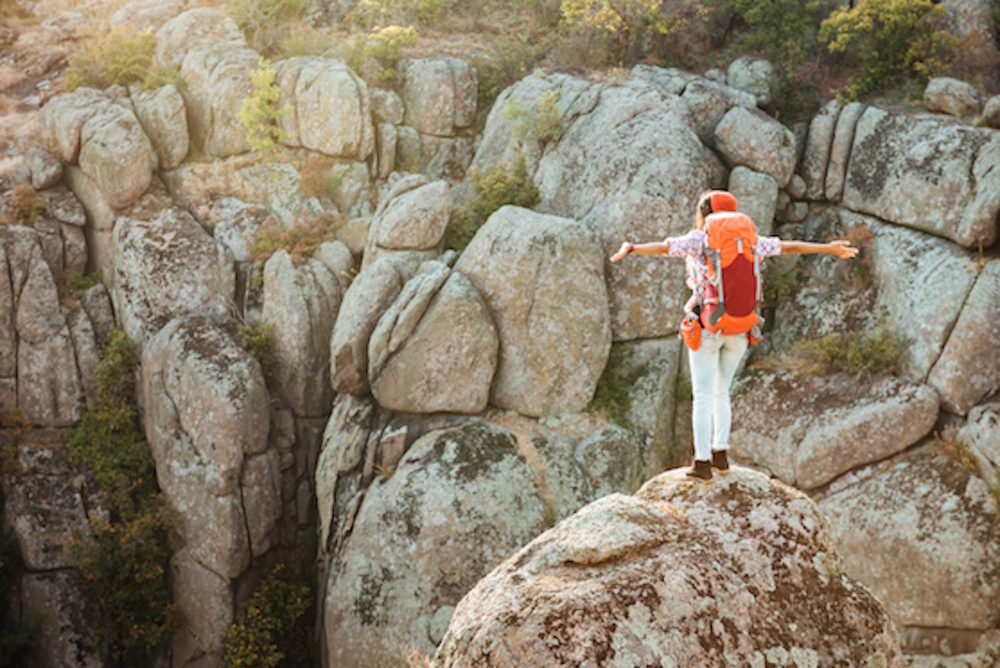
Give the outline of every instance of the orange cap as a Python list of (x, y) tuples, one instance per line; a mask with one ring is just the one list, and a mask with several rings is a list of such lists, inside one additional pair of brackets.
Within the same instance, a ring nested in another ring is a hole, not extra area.
[(730, 211), (734, 212), (738, 210), (738, 204), (737, 200), (733, 194), (727, 191), (711, 191), (710, 198), (711, 207), (713, 212)]

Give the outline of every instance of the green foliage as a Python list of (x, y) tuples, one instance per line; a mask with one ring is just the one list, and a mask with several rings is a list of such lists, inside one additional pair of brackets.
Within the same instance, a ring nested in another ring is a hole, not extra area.
[(114, 85), (126, 86), (136, 83), (149, 90), (179, 81), (176, 72), (158, 67), (154, 63), (155, 38), (151, 29), (136, 33), (129, 25), (111, 27), (109, 31), (97, 33), (81, 42), (80, 47), (69, 56), (68, 65), (63, 83), (67, 89), (72, 90), (83, 86), (101, 89)]
[(380, 87), (393, 87), (399, 82), (398, 62), (401, 50), (417, 44), (418, 34), (415, 28), (390, 25), (382, 28), (376, 28), (366, 35), (362, 34), (353, 37), (342, 52), (343, 59), (352, 70), (358, 73), (370, 84)]
[(487, 55), (475, 57), (473, 61), (478, 73), (478, 113), (477, 124), (480, 129), (485, 126), (485, 120), (495, 101), (502, 91), (528, 75), (541, 60), (552, 46), (555, 36), (552, 31), (539, 34), (525, 33), (499, 39), (493, 48)]
[(73, 295), (79, 299), (91, 288), (101, 283), (102, 279), (100, 273), (95, 272), (82, 276), (72, 275), (68, 277), (69, 286)]
[(901, 375), (908, 361), (909, 353), (907, 340), (895, 334), (884, 322), (880, 322), (874, 331), (869, 333), (847, 332), (832, 334), (817, 339), (798, 342), (793, 348), (792, 354), (807, 363), (810, 371), (822, 374), (842, 372), (861, 378), (876, 374)]
[(258, 322), (256, 323), (241, 323), (237, 329), (237, 335), (245, 350), (251, 354), (260, 364), (265, 379), (269, 379), (274, 363), (272, 344), (273, 328), (269, 323)]
[(282, 57), (287, 58), (299, 56), (322, 56), (333, 47), (333, 41), (330, 36), (304, 23), (300, 23), (293, 29), (287, 30), (281, 39), (278, 50)]
[(418, 22), (426, 24), (431, 23), (441, 18), (446, 11), (456, 5), (456, 0), (360, 0), (350, 16), (350, 21), (367, 26), (379, 25), (389, 22), (408, 24)]
[(310, 605), (311, 594), (308, 586), (290, 581), (285, 576), (283, 566), (277, 565), (264, 579), (249, 600), (244, 617), (232, 625), (227, 632), (224, 643), (224, 665), (228, 668), (272, 668), (310, 665), (309, 640), (309, 627), (304, 616)]
[(819, 37), (831, 53), (839, 55), (848, 66), (860, 70), (851, 80), (849, 95), (862, 96), (910, 77), (921, 81), (945, 71), (955, 39), (944, 27), (945, 9), (930, 0), (861, 0), (856, 6), (837, 9), (820, 27)]
[(34, 226), (38, 218), (47, 212), (47, 206), (34, 188), (29, 185), (23, 184), (14, 187), (14, 196), (13, 219), (15, 223), (30, 227)]
[(229, 6), (229, 14), (244, 33), (250, 46), (266, 56), (274, 56), (280, 53), (282, 43), (302, 26), (294, 24), (304, 17), (305, 5), (302, 0), (232, 0)]
[(157, 489), (153, 459), (139, 427), (134, 383), (138, 354), (135, 346), (121, 329), (117, 329), (109, 336), (96, 369), (97, 399), (86, 407), (78, 424), (68, 431), (66, 445), (72, 461), (87, 470), (100, 487), (110, 516), (90, 522), (91, 537), (78, 536), (72, 543), (69, 553), (81, 569), (88, 595), (95, 603), (93, 626), (102, 642), (109, 644), (114, 659), (127, 663), (133, 662), (162, 643), (170, 632), (174, 618), (168, 583), (169, 544), (168, 539), (171, 518)]
[(593, 398), (587, 409), (590, 412), (603, 412), (615, 423), (625, 428), (630, 428), (628, 414), (631, 407), (631, 393), (633, 385), (647, 371), (647, 365), (637, 365), (632, 361), (630, 351), (622, 344), (612, 345), (604, 371), (599, 381)]
[(252, 93), (243, 100), (236, 116), (244, 128), (248, 142), (254, 151), (268, 154), (273, 153), (281, 142), (285, 141), (286, 137), (279, 124), (280, 119), (291, 111), (289, 106), (279, 106), (280, 92), (276, 82), (276, 73), (271, 63), (261, 57), (257, 67), (251, 74)]
[(787, 68), (801, 63), (817, 50), (816, 32), (821, 20), (829, 13), (830, 0), (773, 0), (766, 2), (755, 0), (705, 0), (705, 5), (723, 26), (723, 35), (732, 34), (725, 45), (740, 51), (748, 50), (764, 54), (775, 62)]
[(470, 205), (454, 207), (445, 234), (444, 242), (446, 247), (461, 251), (466, 247), (479, 228), (496, 210), (506, 205), (512, 205), (529, 208), (538, 203), (539, 193), (527, 170), (524, 155), (519, 153), (512, 168), (505, 162), (492, 165), (484, 170), (473, 168), (469, 175), (471, 188), (474, 198)]
[(313, 254), (323, 242), (335, 239), (337, 230), (343, 223), (343, 219), (331, 214), (315, 214), (295, 226), (285, 227), (271, 217), (260, 229), (252, 251), (252, 256), (255, 261), (264, 262), (273, 254), (279, 250), (287, 250), (291, 256), (293, 263), (298, 264)]
[(564, 132), (561, 113), (558, 107), (561, 92), (557, 89), (549, 91), (542, 95), (534, 109), (529, 109), (515, 99), (510, 100), (503, 112), (503, 119), (513, 124), (513, 133), (523, 142), (534, 142), (543, 147), (550, 142), (558, 142)]

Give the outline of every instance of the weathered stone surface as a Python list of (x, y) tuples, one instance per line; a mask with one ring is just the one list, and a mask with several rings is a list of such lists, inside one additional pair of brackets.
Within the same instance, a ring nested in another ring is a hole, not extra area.
[(474, 144), (471, 137), (442, 137), (426, 134), (420, 134), (420, 171), (431, 178), (440, 179), (447, 179), (452, 181), (463, 178), (474, 157)]
[(61, 234), (65, 276), (83, 276), (86, 270), (88, 259), (86, 240), (84, 231), (80, 226), (62, 224), (59, 229)]
[(332, 401), (330, 379), (330, 339), (341, 301), (341, 287), (338, 277), (319, 260), (311, 258), (296, 267), (287, 251), (281, 250), (270, 257), (264, 267), (264, 300), (262, 320), (271, 326), (274, 384), (278, 394), (296, 416), (318, 417), (327, 415)]
[(235, 298), (235, 280), (231, 257), (224, 247), (216, 243), (186, 211), (175, 208), (165, 210), (156, 220), (144, 221), (120, 218), (115, 226), (114, 239), (115, 266), (112, 293), (116, 313), (122, 326), (133, 340), (144, 342), (175, 316), (200, 311), (226, 315)]
[(784, 482), (803, 489), (813, 489), (860, 465), (879, 461), (916, 443), (932, 430), (937, 416), (938, 399), (934, 389), (889, 377), (859, 381), (842, 374), (824, 377), (793, 372), (754, 371), (739, 383), (733, 402), (732, 453), (736, 457), (767, 469)]
[(687, 105), (692, 124), (701, 141), (710, 145), (714, 144), (714, 131), (719, 122), (732, 107), (739, 106), (752, 109), (756, 107), (757, 101), (752, 94), (710, 81), (696, 79), (689, 82), (684, 89), (681, 99)]
[(607, 359), (611, 335), (601, 247), (588, 228), (570, 220), (507, 205), (493, 214), (478, 232), (457, 263), (457, 270), (466, 275), (482, 294), (497, 324), (501, 348), (497, 372), (491, 393), (493, 404), (533, 416), (583, 408), (590, 400)]
[(286, 143), (291, 146), (300, 146), (332, 156), (364, 160), (374, 151), (375, 136), (367, 85), (342, 62), (335, 59), (311, 57), (295, 57), (280, 62), (276, 67), (276, 82), (281, 91), (282, 103), (290, 106), (292, 111), (281, 118), (280, 124), (287, 137)]
[(426, 135), (451, 136), (456, 129), (469, 127), (475, 119), (478, 81), (476, 70), (465, 61), (454, 57), (437, 57), (411, 60), (405, 68), (402, 96), (405, 104), (406, 123)]
[(387, 179), (392, 172), (395, 166), (398, 137), (398, 131), (396, 126), (386, 123), (379, 123), (376, 127), (375, 135), (376, 143), (376, 153), (377, 161), (376, 178), (383, 179)]
[(113, 14), (110, 20), (111, 25), (129, 25), (136, 33), (148, 30), (156, 31), (169, 21), (184, 11), (187, 0), (130, 0)]
[(959, 629), (982, 629), (996, 626), (1000, 600), (1000, 525), (996, 521), (997, 508), (983, 480), (969, 474), (960, 464), (926, 449), (875, 472), (871, 477), (819, 501), (820, 508), (832, 525), (833, 544), (844, 559), (844, 571), (864, 583), (876, 595), (897, 625)]
[(997, 238), (997, 220), (1000, 209), (1000, 135), (989, 130), (956, 124), (945, 119), (894, 114), (870, 106), (859, 119), (844, 188), (843, 202), (845, 206), (855, 211), (872, 214), (889, 221), (943, 236), (965, 247), (988, 246)]
[(839, 100), (831, 100), (823, 108), (810, 122), (807, 138), (802, 159), (801, 174), (806, 184), (806, 197), (812, 200), (823, 199), (825, 191), (825, 181), (830, 153), (838, 117), (843, 105)]
[(86, 312), (81, 305), (75, 305), (67, 314), (67, 322), (78, 372), (79, 381), (83, 394), (87, 401), (92, 403), (97, 400), (97, 379), (96, 375), (99, 358), (98, 340), (94, 329)]
[(26, 574), (21, 581), (21, 595), (24, 607), (20, 610), (23, 627), (33, 627), (31, 658), (37, 666), (79, 666), (83, 668), (99, 668), (105, 664), (102, 658), (102, 649), (90, 630), (92, 626), (88, 602), (84, 596), (82, 579), (75, 571), (59, 570), (48, 572)]
[(766, 174), (759, 173), (745, 167), (738, 166), (730, 173), (728, 189), (735, 195), (739, 203), (739, 210), (746, 214), (755, 222), (759, 235), (770, 235), (772, 231), (778, 196), (778, 185), (774, 178)]
[(216, 241), (227, 248), (236, 262), (247, 262), (253, 260), (253, 248), (256, 242), (258, 232), (271, 215), (270, 211), (265, 207), (248, 203), (235, 198), (226, 197), (217, 199), (213, 204), (209, 215), (212, 222), (213, 236)]
[(331, 338), (330, 373), (333, 390), (339, 393), (364, 394), (369, 388), (367, 373), (368, 361), (367, 355), (369, 338), (380, 317), (396, 298), (401, 290), (405, 279), (401, 274), (400, 261), (391, 255), (375, 261), (360, 272), (344, 295)]
[(301, 174), (292, 164), (279, 162), (258, 164), (250, 164), (241, 168), (236, 172), (235, 177), (241, 184), (241, 198), (266, 206), (282, 225), (289, 228), (301, 225), (305, 219), (330, 213), (319, 198), (302, 193), (300, 188)]
[(130, 110), (116, 104), (108, 103), (84, 123), (80, 132), (79, 164), (82, 171), (92, 178), (103, 193), (112, 208), (121, 209), (132, 203), (149, 187), (156, 162), (155, 153), (139, 122)]
[(168, 85), (153, 91), (132, 90), (130, 97), (135, 113), (158, 155), (160, 169), (168, 170), (176, 168), (187, 155), (189, 147), (189, 137), (185, 106), (183, 99), (174, 85)]
[(390, 250), (425, 250), (439, 248), (451, 211), (451, 198), (448, 184), (444, 181), (436, 181), (392, 195), (381, 203), (373, 219), (369, 232), (373, 244)]
[[(258, 66), (259, 56), (255, 51), (235, 43), (222, 44), (212, 40), (208, 45), (188, 51), (180, 65), (180, 76), (184, 84), (181, 88), (186, 108), (191, 142), (207, 156), (224, 157), (246, 152), (250, 150), (245, 131), (236, 114), (242, 102), (252, 92), (251, 73)], [(192, 12), (186, 12), (173, 21), (180, 20)], [(161, 29), (161, 33), (171, 25), (172, 21)]]
[(988, 99), (983, 108), (983, 120), (985, 125), (992, 128), (1000, 128), (1000, 95), (996, 95)]
[(63, 569), (74, 565), (65, 549), (76, 533), (89, 536), (89, 527), (80, 492), (74, 486), (58, 431), (31, 430), (17, 441), (6, 445), (13, 450), (7, 453), (7, 469), (2, 476), (4, 503), (4, 524), (12, 533), (25, 568), (32, 571)]
[(928, 111), (939, 112), (959, 117), (977, 114), (980, 110), (982, 103), (982, 97), (975, 87), (963, 81), (949, 77), (934, 77), (928, 82), (923, 95), (923, 102)]
[(434, 652), (431, 623), (442, 608), (455, 605), (460, 597), (503, 558), (546, 526), (546, 510), (535, 484), (533, 470), (519, 454), (516, 439), (508, 430), (481, 423), (468, 423), (460, 427), (430, 433), (413, 444), (390, 477), (376, 479), (368, 490), (339, 559), (330, 571), (323, 603), (326, 658), (330, 665), (400, 666), (403, 650), (409, 646), (427, 654)]
[(185, 622), (175, 631), (172, 643), (172, 659), (177, 666), (199, 665), (207, 663), (206, 650), (215, 650), (216, 658), (221, 648), (220, 641), (234, 620), (234, 596), (229, 582), (199, 563), (187, 549), (181, 549), (171, 558), (171, 598)]
[(942, 351), (928, 377), (928, 383), (938, 390), (944, 409), (961, 416), (982, 399), (1000, 389), (1000, 357), (997, 353), (997, 343), (1000, 339), (1000, 269), (1000, 260), (994, 259), (986, 263), (967, 299)]
[[(681, 471), (667, 472), (647, 483), (633, 498), (615, 494), (600, 499), (534, 540), (483, 579), (458, 605), (433, 662), (434, 666), (564, 665), (759, 665), (791, 661), (800, 665), (904, 665), (893, 625), (873, 595), (839, 572), (836, 556), (828, 552), (828, 532), (822, 516), (805, 496), (746, 469), (737, 469), (709, 487), (688, 482)], [(794, 619), (794, 625), (776, 622)]]
[(857, 123), (867, 106), (858, 102), (853, 102), (844, 106), (838, 117), (831, 147), (825, 182), (825, 192), (827, 200), (834, 202), (838, 201), (842, 198), (848, 163), (854, 142)]
[(80, 200), (70, 191), (63, 187), (58, 187), (39, 193), (46, 205), (46, 216), (53, 218), (61, 224), (82, 227), (86, 224), (86, 213)]
[(86, 291), (79, 301), (86, 312), (94, 332), (98, 346), (102, 345), (116, 325), (111, 299), (107, 289), (103, 283), (99, 283)]
[(403, 123), (404, 119), (405, 108), (402, 100), (398, 94), (394, 91), (377, 88), (369, 88), (373, 115), (376, 122), (395, 126)]
[(1000, 482), (1000, 402), (991, 402), (975, 407), (969, 412), (968, 421), (959, 431), (957, 435), (958, 442), (964, 444), (977, 460), (980, 475), (990, 486), (995, 488)]
[(54, 96), (43, 108), (41, 114), (42, 129), (49, 149), (65, 163), (75, 164), (79, 155), (81, 130), (84, 125), (96, 112), (107, 104), (107, 98), (99, 91), (89, 88), (80, 88), (70, 93)]
[(189, 52), (200, 49), (219, 47), (239, 48), (246, 46), (246, 40), (234, 21), (221, 11), (207, 7), (198, 7), (181, 13), (162, 25), (156, 34), (155, 60), (159, 65), (169, 68), (180, 68)]
[(720, 153), (730, 166), (742, 165), (772, 176), (782, 188), (789, 182), (796, 164), (795, 137), (791, 131), (780, 123), (760, 112), (755, 112), (742, 107), (734, 107), (721, 120), (715, 130), (715, 143)]
[(726, 81), (729, 86), (752, 94), (756, 99), (758, 106), (767, 107), (779, 92), (779, 79), (773, 64), (766, 60), (747, 56), (743, 56), (733, 61), (728, 68)]
[[(513, 165), (518, 150), (526, 155), (526, 165), (541, 193), (540, 209), (577, 219), (596, 230), (607, 257), (625, 240), (651, 240), (688, 231), (697, 199), (703, 190), (724, 185), (726, 170), (691, 129), (688, 106), (678, 97), (665, 95), (662, 86), (634, 78), (619, 85), (596, 83), (563, 75), (529, 76), (502, 94), (491, 112), (473, 165), (482, 168), (501, 160)], [(682, 267), (656, 258), (630, 258), (629, 263), (605, 264), (615, 340), (663, 336), (676, 330), (675, 316), (687, 298)], [(564, 131), (558, 143), (549, 142), (543, 147), (520, 136), (506, 112), (513, 104), (535, 109), (545, 95), (554, 95)], [(670, 179), (669, 174), (686, 174), (684, 179)]]
[(490, 313), (474, 285), (461, 273), (453, 272), (444, 264), (431, 262), (432, 268), (408, 281), (393, 306), (382, 316), (369, 342), (369, 375), (373, 394), (381, 406), (393, 410), (410, 413), (479, 413), (486, 407), (497, 362), (499, 338)]
[(31, 147), (27, 153), (26, 164), (31, 174), (31, 185), (36, 190), (42, 190), (55, 186), (62, 179), (62, 165), (60, 161), (47, 151), (37, 147)]

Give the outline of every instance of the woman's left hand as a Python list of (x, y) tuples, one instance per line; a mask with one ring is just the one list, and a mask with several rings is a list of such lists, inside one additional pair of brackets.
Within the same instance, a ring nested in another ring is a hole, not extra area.
[(611, 256), (610, 261), (613, 263), (617, 262), (623, 258), (630, 253), (631, 253), (635, 246), (630, 242), (625, 241), (620, 248), (615, 254)]
[(855, 247), (851, 246), (850, 242), (846, 240), (834, 240), (828, 244), (829, 249), (828, 253), (842, 259), (852, 259), (859, 253), (859, 249)]

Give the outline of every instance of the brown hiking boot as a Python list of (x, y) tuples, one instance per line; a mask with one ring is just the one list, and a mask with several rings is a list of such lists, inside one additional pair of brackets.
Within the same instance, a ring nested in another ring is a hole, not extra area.
[(692, 468), (687, 471), (686, 476), (703, 480), (711, 480), (712, 478), (711, 462), (706, 460), (705, 461), (695, 460)]
[(725, 475), (729, 473), (729, 466), (727, 452), (726, 450), (712, 450), (712, 457), (711, 466), (719, 470), (720, 474)]

